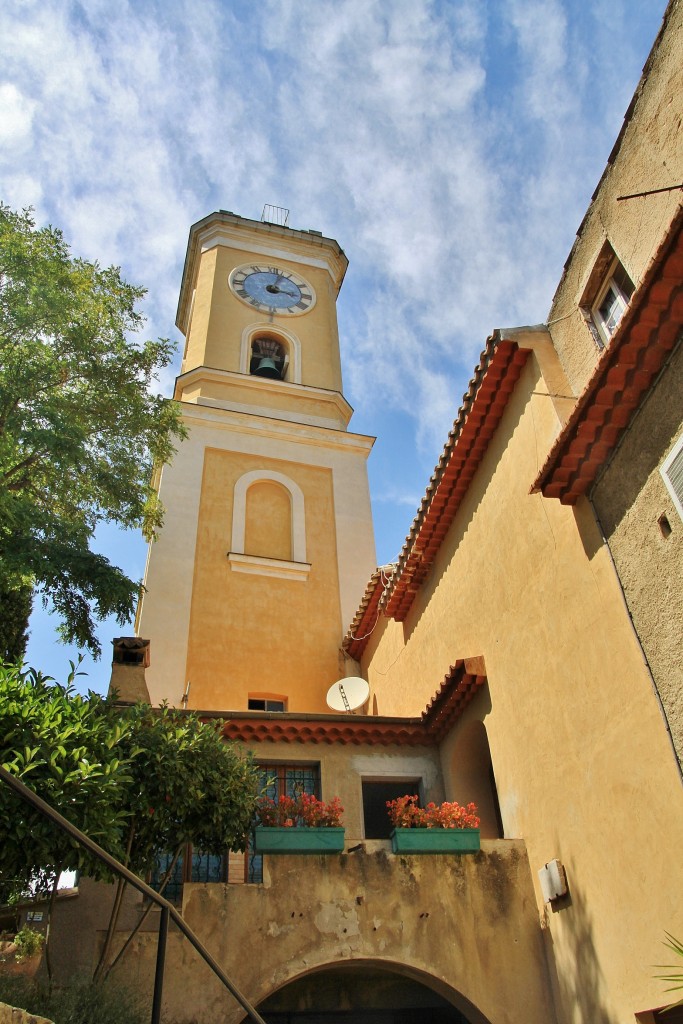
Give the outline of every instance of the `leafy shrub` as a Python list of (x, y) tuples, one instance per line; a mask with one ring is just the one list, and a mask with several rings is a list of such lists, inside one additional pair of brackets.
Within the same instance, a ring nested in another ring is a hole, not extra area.
[[(657, 965), (662, 969), (666, 970), (669, 973), (662, 975), (655, 975), (660, 980), (673, 983), (665, 990), (668, 992), (683, 990), (683, 943), (668, 932), (665, 932), (667, 939), (664, 944), (669, 950), (678, 956), (679, 960), (675, 965)], [(683, 1006), (683, 998), (666, 1007), (665, 1011), (673, 1008)]]
[(16, 933), (14, 941), (16, 948), (16, 960), (20, 963), (36, 955), (41, 949), (45, 938), (43, 934), (31, 928), (26, 924)]
[(35, 1014), (46, 1017), (58, 1024), (147, 1024), (150, 1010), (136, 994), (116, 983), (73, 983), (61, 989), (51, 991), (27, 979), (0, 975), (0, 1002), (22, 1007)]

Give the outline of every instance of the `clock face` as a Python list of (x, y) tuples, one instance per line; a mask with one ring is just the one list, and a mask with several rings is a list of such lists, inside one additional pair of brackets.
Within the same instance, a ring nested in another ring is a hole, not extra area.
[(250, 265), (240, 266), (231, 272), (229, 286), (237, 297), (262, 312), (281, 315), (299, 315), (311, 309), (315, 301), (313, 289), (304, 279), (291, 271), (272, 265)]

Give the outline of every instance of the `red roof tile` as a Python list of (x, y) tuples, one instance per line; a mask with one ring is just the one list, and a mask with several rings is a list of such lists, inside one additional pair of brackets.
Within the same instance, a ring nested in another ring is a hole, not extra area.
[(679, 338), (683, 324), (683, 210), (682, 206), (615, 332), (608, 347), (604, 350), (592, 376), (552, 449), (532, 488), (547, 497), (558, 498), (564, 504), (574, 504), (594, 483), (600, 470), (615, 448)]
[(263, 716), (252, 715), (248, 717), (233, 714), (223, 727), (223, 733), (227, 739), (240, 741), (246, 744), (253, 743), (274, 742), (308, 744), (376, 745), (380, 746), (397, 745), (412, 746), (427, 745), (432, 742), (420, 719), (402, 718), (393, 719), (349, 714), (343, 717), (322, 715), (318, 717), (308, 716), (304, 719), (295, 715)]
[(455, 723), (480, 688), (486, 681), (484, 658), (458, 660), (451, 668), (443, 680), (439, 689), (427, 706), (422, 715), (422, 720), (428, 732), (437, 743), (441, 741)]

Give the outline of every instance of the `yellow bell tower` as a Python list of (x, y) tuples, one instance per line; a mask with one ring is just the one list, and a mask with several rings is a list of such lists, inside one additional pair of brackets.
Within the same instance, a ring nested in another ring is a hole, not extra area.
[(161, 475), (158, 489), (166, 511), (160, 538), (151, 545), (137, 625), (138, 635), (150, 640), (150, 660), (146, 675), (151, 702), (179, 705), (190, 683), (187, 707), (204, 710), (246, 710), (249, 706), (303, 712), (324, 712), (326, 689), (345, 672), (340, 652), (343, 631), (353, 615), (376, 563), (366, 464), (374, 439), (346, 430), (352, 411), (342, 394), (336, 302), (348, 261), (336, 241), (313, 231), (300, 231), (219, 211), (191, 227), (176, 322), (185, 337), (185, 352), (175, 391), (190, 435)]

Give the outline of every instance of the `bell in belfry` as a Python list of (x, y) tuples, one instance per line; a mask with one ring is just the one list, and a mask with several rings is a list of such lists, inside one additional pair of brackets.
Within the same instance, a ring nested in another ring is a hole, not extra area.
[(259, 359), (257, 364), (253, 371), (253, 375), (274, 379), (281, 379), (281, 373), (272, 357), (268, 356), (264, 356)]

